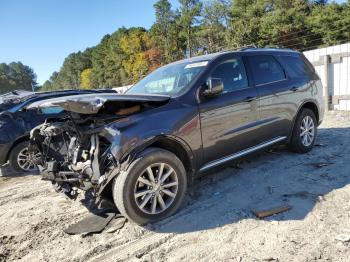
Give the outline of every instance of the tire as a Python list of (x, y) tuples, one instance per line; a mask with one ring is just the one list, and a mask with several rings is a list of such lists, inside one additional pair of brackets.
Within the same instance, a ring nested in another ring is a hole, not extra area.
[[(159, 221), (174, 214), (180, 207), (183, 201), (186, 192), (187, 184), (187, 178), (184, 166), (177, 156), (170, 152), (159, 148), (150, 148), (146, 150), (130, 164), (126, 171), (122, 171), (114, 180), (113, 185), (113, 197), (115, 204), (122, 215), (139, 225), (143, 225)], [(149, 173), (149, 167), (156, 182), (152, 182)], [(160, 170), (164, 170), (161, 174), (161, 179), (157, 181)], [(147, 204), (142, 207), (142, 203), (147, 200)], [(145, 195), (137, 197), (140, 192)], [(154, 201), (157, 208), (153, 209)], [(160, 184), (164, 177), (164, 183)], [(176, 195), (171, 197), (169, 193)], [(146, 179), (148, 184), (143, 183)], [(159, 198), (160, 194), (163, 203)], [(145, 194), (142, 192), (150, 192)], [(161, 169), (161, 164), (164, 167)], [(149, 184), (151, 181), (152, 185)], [(170, 185), (174, 186), (168, 187)]]
[[(315, 115), (313, 111), (309, 109), (305, 108), (299, 113), (299, 114), (295, 122), (295, 124), (292, 133), (291, 140), (289, 145), (292, 151), (296, 152), (297, 153), (307, 153), (313, 148), (317, 134), (317, 123)], [(302, 135), (303, 131), (305, 128), (305, 122), (302, 121), (308, 121), (305, 119), (311, 120), (313, 125), (313, 136), (309, 135), (309, 139), (307, 139), (307, 143), (305, 143), (305, 134), (304, 136)]]
[(16, 172), (20, 173), (27, 172), (31, 172), (36, 170), (36, 166), (30, 161), (29, 165), (26, 169), (25, 166), (26, 165), (21, 164), (24, 162), (19, 160), (20, 155), (26, 154), (26, 151), (29, 145), (29, 141), (19, 142), (16, 146), (15, 145), (12, 149), (9, 156), (9, 163), (11, 168)]

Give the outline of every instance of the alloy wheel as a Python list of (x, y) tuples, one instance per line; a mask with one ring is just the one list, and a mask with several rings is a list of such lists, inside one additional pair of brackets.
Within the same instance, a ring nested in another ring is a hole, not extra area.
[(24, 171), (33, 171), (37, 168), (36, 167), (35, 163), (40, 159), (41, 155), (39, 151), (29, 152), (28, 147), (24, 148), (18, 153), (17, 159), (17, 163), (20, 168)]
[(307, 147), (311, 145), (313, 143), (315, 136), (315, 125), (313, 120), (312, 117), (311, 117), (307, 115), (307, 116), (304, 117), (301, 123), (300, 130), (300, 136), (302, 144)]
[(137, 205), (140, 210), (145, 213), (150, 214), (158, 214), (163, 212), (168, 209), (175, 199), (177, 195), (178, 189), (178, 177), (174, 169), (170, 165), (163, 163), (157, 163), (149, 166), (140, 174), (135, 185), (134, 193), (134, 197)]

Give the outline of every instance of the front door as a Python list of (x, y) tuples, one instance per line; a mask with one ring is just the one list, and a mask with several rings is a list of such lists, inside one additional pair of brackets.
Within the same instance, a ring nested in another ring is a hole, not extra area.
[(203, 161), (202, 166), (216, 160), (224, 160), (233, 154), (250, 147), (255, 144), (256, 127), (258, 119), (257, 104), (257, 90), (249, 84), (244, 64), (242, 58), (238, 56), (235, 56), (221, 61), (211, 72), (209, 78), (218, 78), (222, 80), (224, 85), (224, 92), (215, 97), (201, 99), (199, 106), (201, 125), (203, 149)]

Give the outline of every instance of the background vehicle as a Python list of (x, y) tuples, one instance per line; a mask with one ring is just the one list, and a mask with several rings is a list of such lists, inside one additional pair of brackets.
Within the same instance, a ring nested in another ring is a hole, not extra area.
[(27, 107), (34, 102), (40, 101), (51, 98), (58, 97), (81, 94), (99, 93), (103, 92), (114, 93), (114, 90), (64, 90), (66, 91), (46, 92), (37, 92), (15, 91), (1, 96), (0, 107), (2, 111), (0, 113), (0, 165), (2, 165), (9, 161), (11, 166), (14, 170), (19, 172), (32, 171), (35, 167), (34, 160), (40, 156), (39, 151), (35, 152), (29, 153), (27, 147), (29, 143), (29, 133), (32, 128), (44, 122), (47, 117), (64, 117), (65, 113), (62, 108), (47, 108), (39, 110), (27, 110)]
[[(43, 178), (52, 181), (57, 188), (72, 198), (77, 194), (75, 188), (93, 191), (97, 199), (112, 198), (119, 211), (131, 220), (139, 224), (144, 224), (162, 219), (174, 213), (180, 206), (185, 194), (187, 186), (196, 175), (253, 152), (280, 143), (287, 143), (295, 152), (304, 153), (312, 149), (316, 136), (317, 127), (323, 117), (323, 98), (321, 82), (314, 69), (301, 53), (282, 49), (268, 49), (246, 48), (236, 51), (219, 53), (183, 60), (158, 69), (133, 86), (125, 95), (85, 95), (54, 99), (31, 105), (40, 108), (58, 106), (75, 113), (70, 118), (49, 120), (32, 131), (32, 140), (42, 153), (42, 159), (38, 162)], [(56, 147), (61, 150), (58, 155)]]
[(21, 103), (27, 99), (31, 98), (30, 97), (35, 95), (35, 92), (26, 91), (20, 90), (16, 90), (2, 95), (0, 95), (0, 112), (4, 111), (20, 103)]

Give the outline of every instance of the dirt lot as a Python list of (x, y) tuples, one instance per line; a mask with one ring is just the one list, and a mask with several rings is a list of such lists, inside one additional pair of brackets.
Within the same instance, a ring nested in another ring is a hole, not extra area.
[[(8, 174), (0, 178), (0, 261), (9, 261), (21, 259), (25, 261), (116, 261), (124, 260), (137, 261), (311, 261), (350, 261), (350, 114), (332, 112), (327, 116), (319, 131), (317, 145), (312, 152), (305, 155), (297, 155), (284, 148), (255, 155), (236, 165), (201, 179), (188, 195), (185, 205), (178, 214), (158, 224), (146, 227), (140, 227), (127, 222), (123, 228), (111, 233), (118, 220), (113, 221), (108, 229), (101, 234), (71, 236), (64, 233), (63, 229), (84, 217), (88, 213), (81, 201), (70, 201), (62, 195), (55, 193), (50, 184), (41, 180), (37, 175), (14, 177)], [(279, 206), (286, 204), (293, 206), (290, 211), (262, 220), (256, 218), (251, 211)]]

